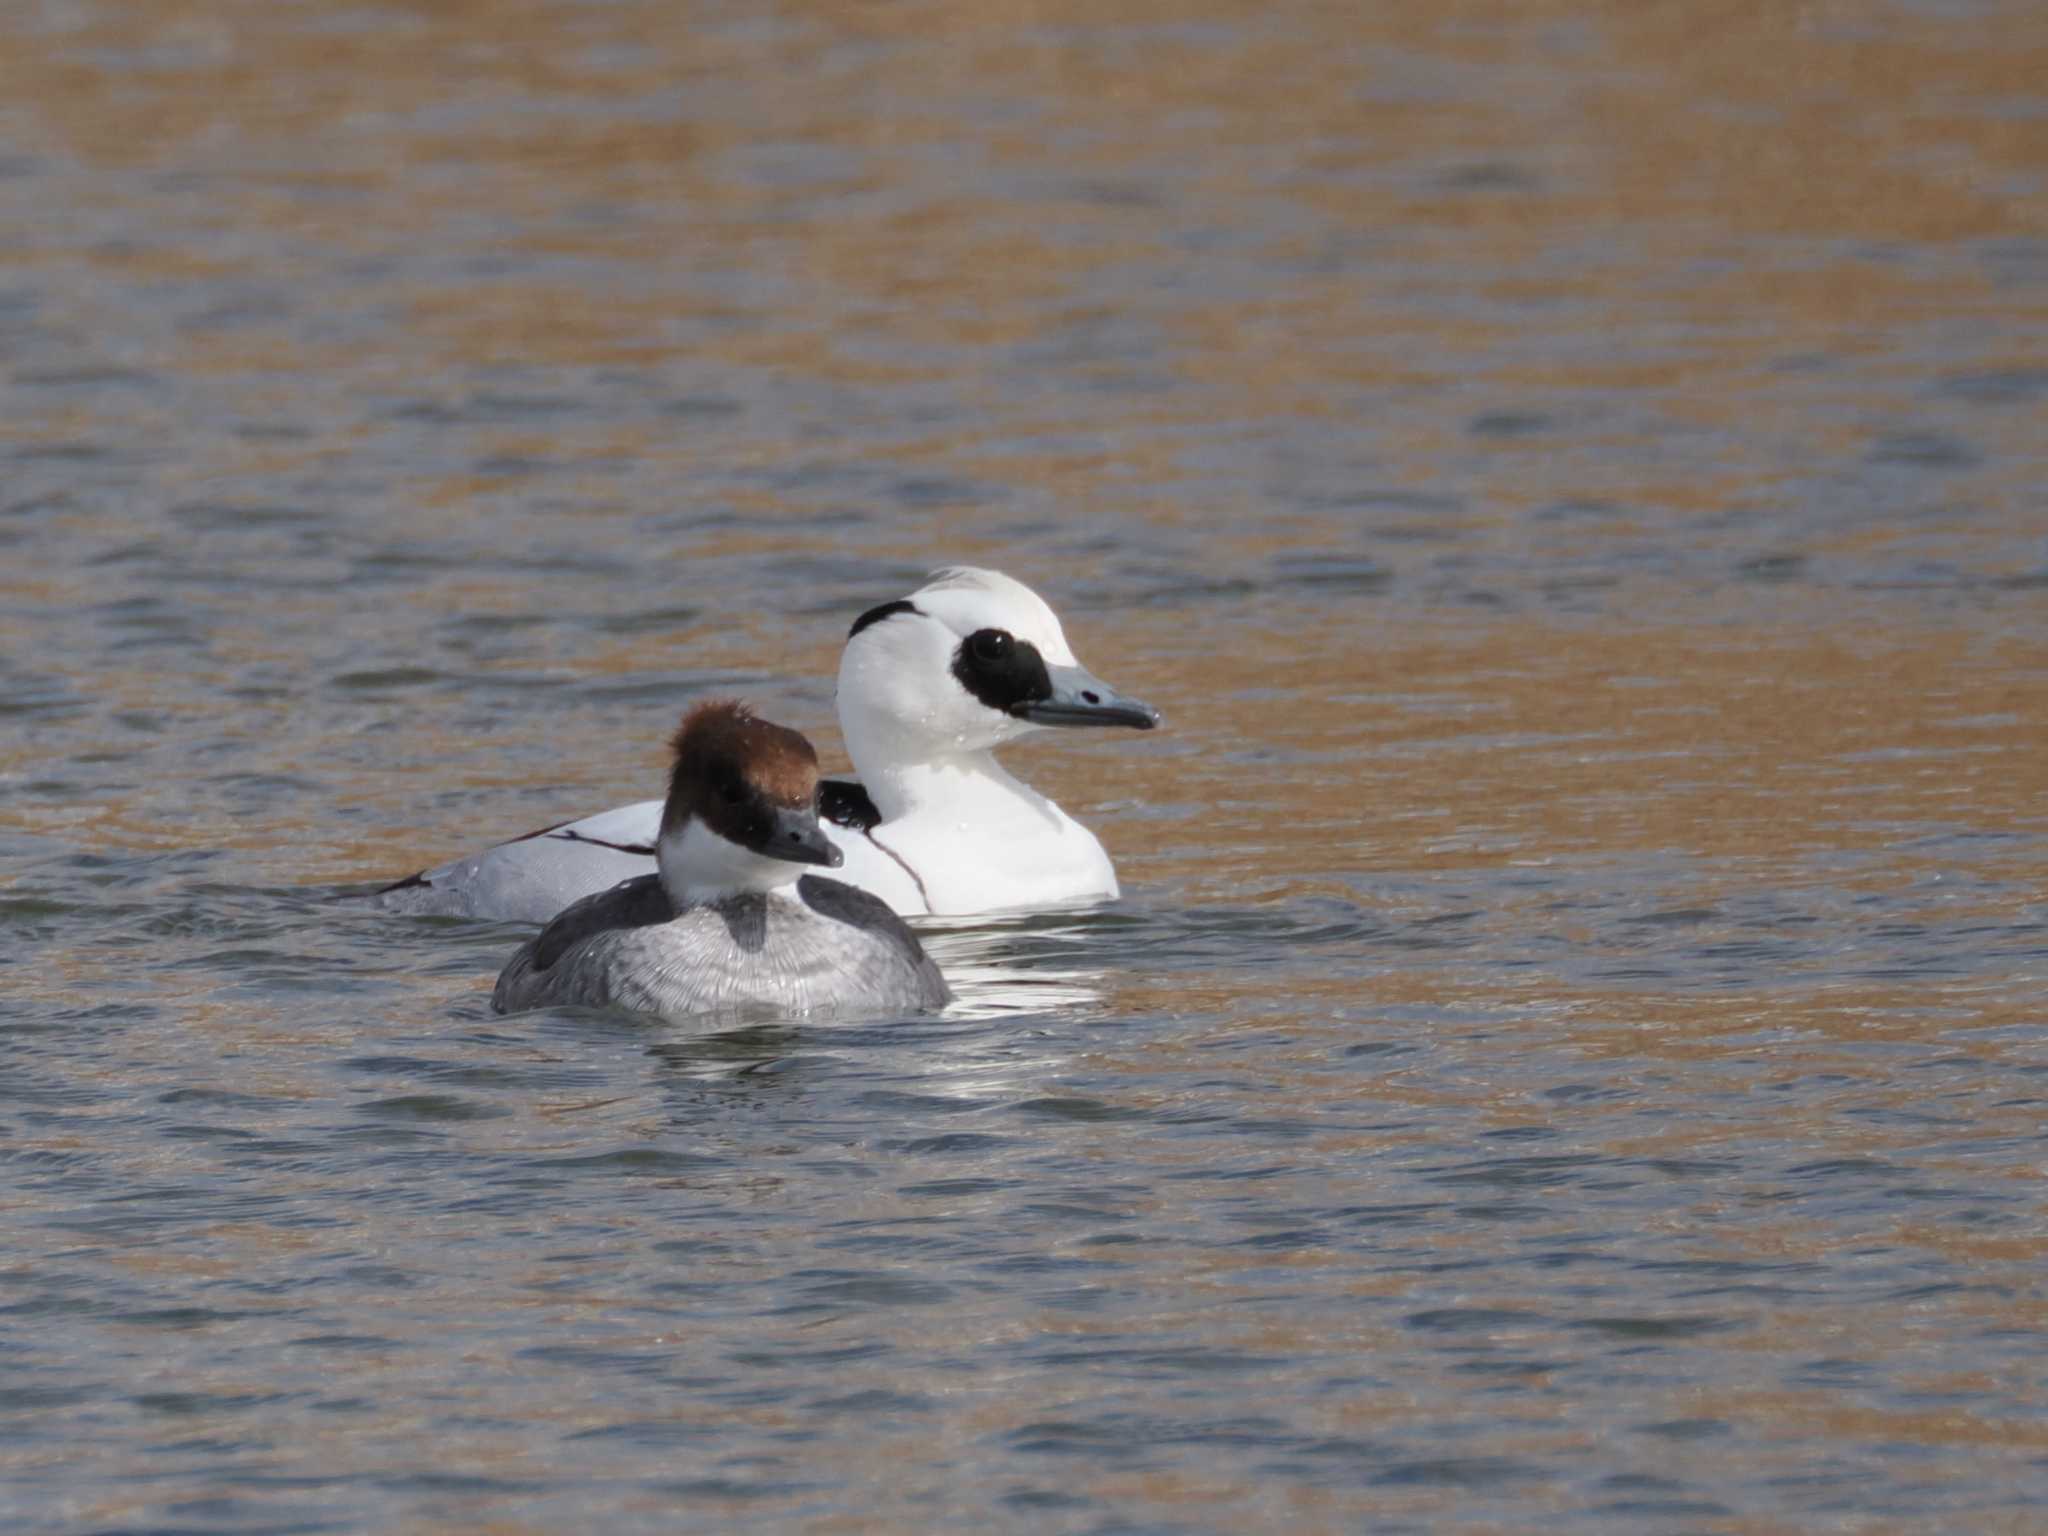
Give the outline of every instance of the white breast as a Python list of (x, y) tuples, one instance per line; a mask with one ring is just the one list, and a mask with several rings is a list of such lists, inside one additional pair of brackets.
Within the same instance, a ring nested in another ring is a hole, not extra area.
[(915, 873), (917, 905), (897, 910), (959, 915), (1114, 899), (1120, 891), (1111, 861), (1093, 834), (1048, 801), (1039, 809), (1011, 806), (1007, 815), (969, 816), (934, 808), (879, 825), (870, 838)]

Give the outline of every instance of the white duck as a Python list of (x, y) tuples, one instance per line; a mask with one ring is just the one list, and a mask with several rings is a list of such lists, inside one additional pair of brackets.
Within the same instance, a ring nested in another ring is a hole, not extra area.
[[(1120, 892), (1112, 863), (1094, 834), (1003, 768), (992, 755), (1001, 745), (1048, 727), (1113, 726), (1152, 729), (1158, 711), (1109, 687), (1079, 665), (1052, 610), (1033, 590), (995, 570), (951, 566), (909, 596), (868, 610), (854, 622), (841, 658), (837, 692), (839, 723), (856, 774), (822, 781), (819, 808), (842, 859), (840, 880), (876, 894), (902, 914), (964, 915), (1111, 900)], [(645, 801), (542, 830), (411, 877), (379, 892), (379, 904), (395, 910), (542, 922), (580, 898), (653, 871), (664, 802)]]

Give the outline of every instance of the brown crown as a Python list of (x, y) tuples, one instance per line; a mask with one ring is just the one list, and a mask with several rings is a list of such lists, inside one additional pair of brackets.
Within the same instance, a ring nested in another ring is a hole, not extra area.
[(726, 792), (735, 781), (760, 800), (778, 806), (803, 809), (814, 804), (818, 777), (816, 753), (807, 738), (797, 731), (755, 717), (747, 705), (737, 700), (708, 700), (689, 709), (671, 741), (674, 760), (663, 820), (664, 833), (694, 812), (708, 824), (731, 835), (727, 824), (737, 819)]

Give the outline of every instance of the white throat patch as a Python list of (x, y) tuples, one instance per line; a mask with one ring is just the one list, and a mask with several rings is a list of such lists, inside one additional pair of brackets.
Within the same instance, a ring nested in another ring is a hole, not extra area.
[(693, 814), (682, 826), (659, 837), (656, 850), (657, 866), (665, 890), (678, 908), (715, 901), (732, 895), (765, 892), (793, 886), (811, 866), (767, 857), (734, 843), (708, 828)]

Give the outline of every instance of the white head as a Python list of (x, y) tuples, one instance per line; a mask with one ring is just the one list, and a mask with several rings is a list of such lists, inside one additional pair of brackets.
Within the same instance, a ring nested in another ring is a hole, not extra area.
[(671, 900), (680, 907), (741, 893), (768, 891), (796, 883), (808, 865), (838, 866), (843, 860), (821, 829), (816, 816), (817, 762), (813, 747), (801, 733), (755, 718), (743, 703), (721, 700), (698, 704), (684, 718), (672, 742), (674, 761), (656, 851), (658, 872)]
[(1116, 725), (1148, 730), (1158, 723), (1157, 710), (1120, 694), (1082, 668), (1069, 648), (1056, 615), (1038, 594), (1003, 573), (969, 566), (934, 571), (931, 581), (908, 597), (870, 610), (853, 623), (838, 676), (838, 717), (856, 770), (867, 775), (891, 763), (928, 761), (990, 749), (1044, 727)]

